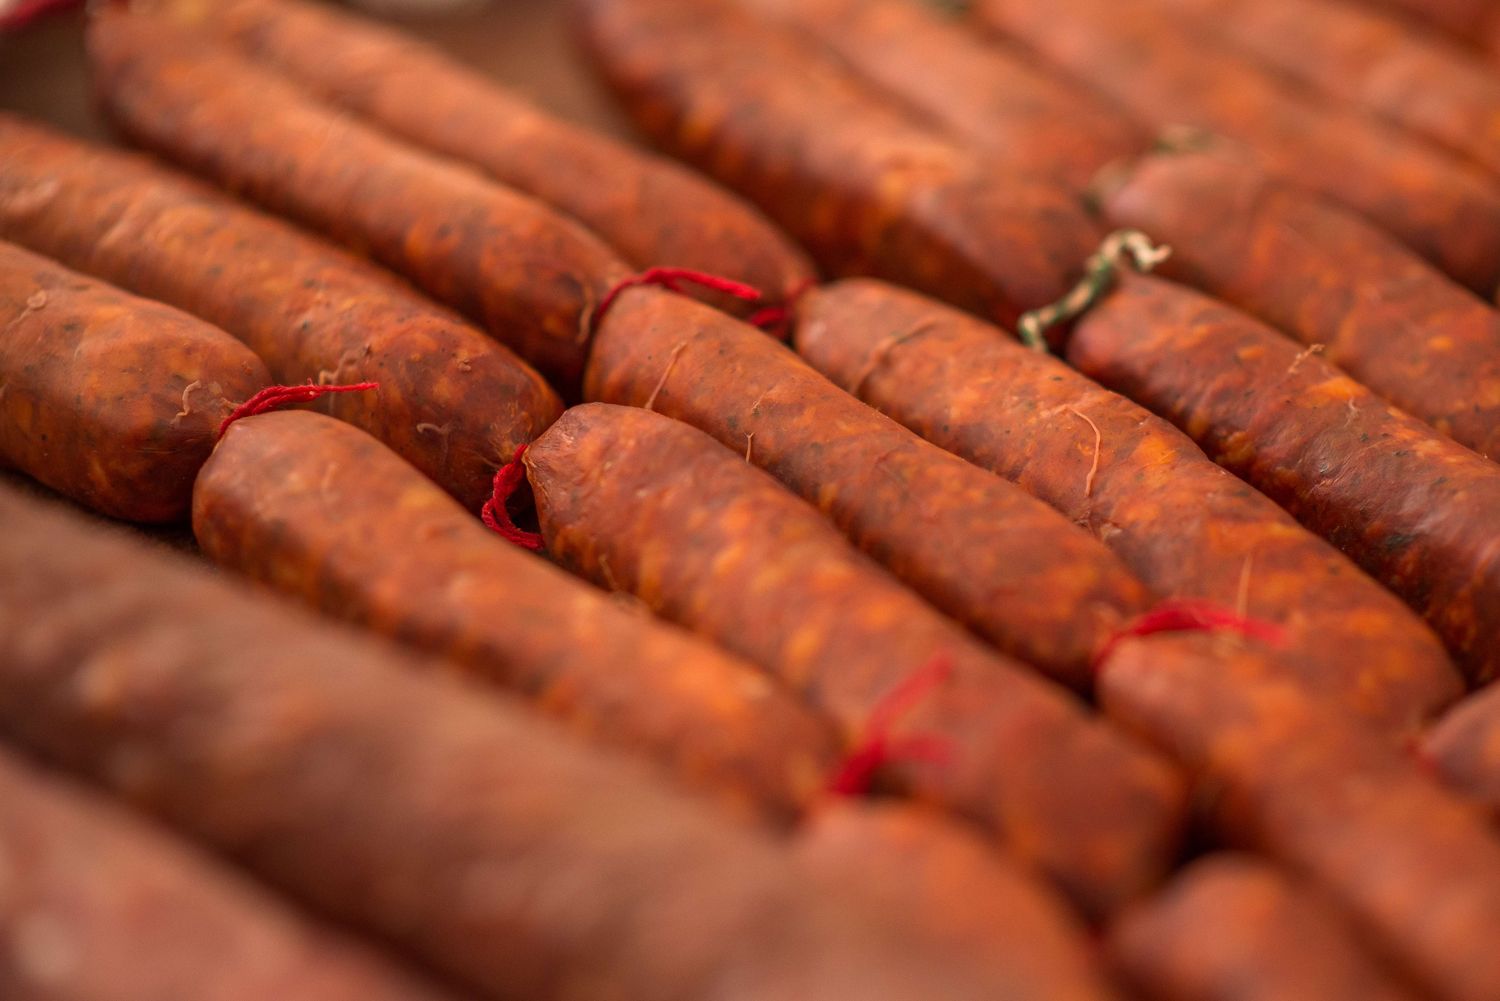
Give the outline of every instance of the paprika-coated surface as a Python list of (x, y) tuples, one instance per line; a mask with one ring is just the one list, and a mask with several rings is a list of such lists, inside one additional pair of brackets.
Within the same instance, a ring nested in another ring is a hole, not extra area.
[(0, 242), (0, 462), (105, 515), (140, 522), (170, 522), (186, 516), (194, 475), (211, 450), (216, 429), (232, 409), (271, 382), (265, 366), (250, 350), (221, 330), (167, 306), (136, 297), (8, 243)]
[(1320, 98), (1267, 70), (1174, 12), (1143, 3), (1120, 4), (1111, 0), (1061, 0), (1043, 5), (1027, 0), (977, 0), (973, 7), (979, 23), (1026, 46), (1047, 62), (1103, 92), (1145, 123), (1159, 129), (1187, 126), (1222, 134), (1250, 146), (1262, 167), (1364, 214), (1468, 287), (1488, 296), (1500, 282), (1500, 187), (1488, 172), (1361, 113)]
[(1391, 406), (1320, 358), (1245, 315), (1186, 288), (1146, 276), (1129, 274), (1075, 325), (1066, 356), (1080, 371), (1163, 416), (1192, 436), (1210, 457), (1250, 482), (1344, 552), (1424, 615), (1471, 680), (1483, 684), (1500, 673), (1500, 536), (1495, 535), (1495, 514), (1500, 511), (1500, 468)]
[(478, 166), (499, 181), (535, 197), (583, 222), (637, 268), (661, 265), (685, 267), (746, 282), (774, 298), (813, 276), (808, 258), (753, 207), (682, 166), (555, 117), (421, 42), (371, 21), (295, 0), (156, 0), (175, 15), (203, 25), (329, 101), (365, 117), (409, 142)]
[(0, 750), (0, 943), (0, 996), (12, 1001), (150, 1001), (183, 996), (209, 1001), (438, 1001), (450, 995), (422, 983), (370, 949), (318, 925), (243, 876), (107, 799), (74, 785), (7, 750)]
[(1358, 216), (1270, 177), (1241, 159), (1211, 151), (1147, 157), (1116, 177), (1114, 189), (1102, 198), (1105, 212), (1116, 225), (1140, 228), (1173, 248), (1160, 273), (1182, 279), (1270, 323), (1308, 345), (1319, 344), (1324, 357), (1396, 405), (1489, 458), (1500, 458), (1500, 313)]
[(1346, 916), (1327, 894), (1273, 864), (1249, 855), (1217, 852), (1183, 869), (1159, 894), (1124, 913), (1108, 931), (1107, 950), (1113, 968), (1144, 997), (1164, 1001), (1283, 1001), (1300, 998), (1328, 1001), (1415, 1001), (1359, 942)]
[(910, 940), (855, 901), (811, 887), (784, 844), (662, 784), (643, 766), (587, 747), (499, 694), (437, 673), (404, 652), (227, 583), (202, 569), (9, 492), (0, 495), (0, 733), (70, 766), (223, 851), (281, 888), (350, 925), (375, 933), (474, 991), (495, 1001), (608, 997), (625, 1001), (745, 1001), (768, 998), (907, 1000), (916, 997), (994, 998), (983, 972), (937, 944)]
[(11, 239), (147, 297), (172, 304), (218, 325), (250, 346), (282, 384), (378, 382), (380, 392), (328, 394), (316, 407), (371, 432), (475, 511), (490, 496), (493, 472), (561, 413), (561, 401), (539, 375), (502, 345), (373, 266), (143, 158), (81, 143), (0, 114), (0, 238)]
[(1006, 169), (1053, 178), (1074, 190), (1084, 191), (1100, 168), (1117, 159), (1143, 150), (1150, 142), (1145, 130), (1097, 95), (989, 41), (922, 0), (736, 0), (742, 5), (784, 17), (836, 52), (849, 68), (961, 142), (985, 152)]
[(1082, 924), (1044, 883), (963, 824), (923, 806), (890, 801), (832, 800), (812, 813), (793, 843), (799, 862), (813, 877), (837, 892), (861, 893), (873, 908), (902, 915), (908, 927), (925, 935), (932, 935), (995, 969), (1011, 996), (1059, 1001), (1101, 1001), (1118, 997), (1103, 976)]
[(1100, 236), (1077, 199), (1055, 181), (1006, 171), (922, 126), (878, 90), (860, 82), (815, 44), (787, 28), (734, 7), (733, 0), (573, 0), (582, 35), (592, 61), (635, 122), (654, 142), (746, 195), (802, 242), (827, 272), (877, 275), (919, 288), (1003, 322), (1059, 298)]
[(127, 137), (234, 191), (373, 256), (434, 296), (473, 317), (566, 392), (576, 385), (586, 354), (590, 315), (606, 291), (630, 271), (600, 239), (569, 218), (468, 168), (412, 148), (302, 94), (288, 82), (240, 57), (205, 33), (185, 30), (169, 19), (109, 5), (92, 12), (87, 44), (95, 88), (106, 115)]
[(995, 327), (912, 292), (858, 278), (824, 286), (799, 299), (794, 342), (801, 356), (839, 385), (933, 442), (1018, 484), (1097, 535), (1149, 586), (1164, 596), (1205, 599), (1283, 627), (1277, 662), (1297, 681), (1390, 731), (1411, 731), (1462, 693), (1462, 681), (1433, 632), (1396, 598), (1265, 497), (1211, 461), (1180, 431), (1135, 403), (1105, 389), (1053, 358), (1025, 348)]
[(199, 476), (194, 492), (193, 523), (197, 541), (209, 558), (330, 614), (443, 656), (463, 671), (508, 686), (583, 735), (651, 758), (683, 780), (742, 811), (788, 819), (814, 797), (838, 760), (832, 726), (807, 711), (759, 670), (601, 593), (494, 533), (380, 443), (352, 427), (315, 413), (286, 412), (242, 420), (231, 426)]
[(836, 387), (783, 346), (752, 327), (683, 297), (655, 289), (634, 289), (622, 294), (598, 326), (583, 389), (588, 400), (645, 407), (696, 426), (766, 470), (824, 513), (853, 541), (915, 590), (1006, 652), (1081, 690), (1091, 686), (1091, 656), (1122, 623), (1148, 606), (1148, 593), (1116, 557), (1048, 506), (999, 478), (929, 444)]
[(1423, 738), (1418, 752), (1442, 780), (1480, 804), (1500, 821), (1500, 686), (1491, 685), (1459, 703), (1435, 723)]
[(1174, 8), (1272, 68), (1329, 97), (1363, 109), (1426, 138), (1500, 176), (1500, 79), (1480, 54), (1455, 41), (1422, 31), (1396, 16), (1376, 11), (1354, 0), (1155, 0), (1158, 4)]
[(1123, 643), (1100, 671), (1100, 701), (1114, 717), (1164, 749), (1189, 770), (1210, 826), (1220, 842), (1264, 853), (1325, 888), (1354, 920), (1359, 933), (1377, 952), (1395, 962), (1430, 996), (1448, 1001), (1485, 1001), (1500, 995), (1500, 963), (1496, 962), (1492, 930), (1500, 920), (1500, 845), (1476, 811), (1442, 789), (1405, 753), (1372, 731), (1333, 712), (1281, 680), (1259, 654), (1223, 636), (1159, 636)]
[(1072, 696), (980, 644), (955, 623), (945, 619), (853, 548), (825, 519), (762, 472), (696, 429), (642, 409), (588, 403), (570, 410), (526, 452), (525, 460), (549, 552), (566, 565), (607, 586), (635, 594), (660, 615), (700, 632), (776, 675), (839, 725), (847, 741), (856, 747), (883, 701), (938, 655), (952, 658), (951, 672), (892, 720), (892, 739), (928, 734), (944, 747), (938, 756), (895, 755), (883, 771), (886, 780), (918, 798), (952, 808), (988, 826), (1012, 853), (1045, 872), (1089, 912), (1102, 913), (1143, 891), (1159, 877), (1174, 854), (1183, 804), (1176, 774), (1090, 713)]

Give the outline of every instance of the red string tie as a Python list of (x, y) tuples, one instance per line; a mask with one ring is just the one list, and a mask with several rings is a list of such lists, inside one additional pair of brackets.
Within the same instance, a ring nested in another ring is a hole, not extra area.
[(1245, 616), (1211, 602), (1191, 599), (1167, 600), (1127, 623), (1106, 640), (1094, 657), (1093, 668), (1098, 671), (1124, 640), (1166, 632), (1229, 632), (1274, 645), (1283, 643), (1285, 632), (1279, 625)]
[(354, 384), (336, 385), (323, 385), (311, 384), (292, 386), (271, 386), (264, 388), (236, 407), (220, 424), (216, 433), (216, 438), (222, 437), (230, 425), (243, 418), (278, 410), (291, 405), (310, 402), (329, 394), (373, 390), (378, 390), (379, 384), (375, 382), (363, 382)]
[(944, 762), (951, 757), (952, 749), (949, 741), (928, 734), (893, 739), (891, 729), (914, 710), (918, 704), (952, 676), (952, 659), (947, 653), (938, 653), (900, 681), (879, 700), (867, 719), (864, 734), (845, 756), (826, 782), (826, 790), (834, 795), (862, 796), (871, 790), (876, 773), (887, 764), (902, 760), (921, 760)]
[(498, 469), (493, 480), (492, 497), (485, 502), (481, 510), (481, 518), (487, 527), (515, 545), (533, 551), (540, 551), (543, 547), (543, 539), (540, 534), (520, 529), (512, 520), (507, 505), (510, 498), (525, 480), (525, 470), (522, 462), (527, 446), (523, 443), (517, 449), (511, 462)]
[[(753, 286), (728, 278), (690, 269), (673, 267), (652, 267), (638, 274), (622, 280), (608, 291), (595, 309), (591, 324), (596, 329), (620, 294), (628, 288), (642, 286), (658, 286), (679, 294), (687, 294), (684, 286), (693, 285), (724, 293), (747, 302), (759, 303), (765, 300), (765, 294)], [(748, 323), (781, 336), (783, 329), (790, 322), (794, 303), (813, 283), (806, 279), (790, 291), (784, 304), (763, 306), (751, 315)]]
[(765, 306), (757, 310), (748, 318), (747, 322), (782, 340), (787, 339), (798, 302), (815, 284), (812, 279), (808, 278), (798, 282), (789, 290), (780, 304)]

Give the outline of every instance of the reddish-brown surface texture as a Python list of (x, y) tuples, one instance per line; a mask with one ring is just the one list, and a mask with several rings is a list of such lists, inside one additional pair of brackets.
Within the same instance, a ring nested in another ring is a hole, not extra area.
[(1323, 360), (1243, 314), (1180, 286), (1145, 276), (1129, 275), (1076, 325), (1067, 348), (1068, 359), (1084, 373), (1163, 416), (1191, 435), (1210, 457), (1253, 484), (1355, 560), (1425, 616), (1467, 674), (1476, 682), (1490, 681), (1500, 669), (1500, 539), (1493, 530), (1500, 505), (1500, 468), (1388, 405)]
[(1500, 459), (1500, 314), (1360, 217), (1273, 178), (1236, 156), (1213, 151), (1149, 156), (1118, 176), (1102, 200), (1105, 212), (1116, 225), (1141, 228), (1173, 249), (1161, 273), (1181, 278), (1295, 336), (1386, 399), (1484, 455)]
[(1039, 880), (960, 823), (922, 806), (860, 800), (833, 800), (814, 813), (798, 834), (794, 845), (801, 865), (837, 892), (862, 894), (875, 909), (900, 914), (916, 935), (935, 935), (952, 947), (995, 969), (998, 978), (1009, 983), (1009, 996), (1064, 1001), (1103, 1001), (1117, 997), (1105, 982), (1080, 923)]
[(1146, 590), (1116, 557), (1046, 505), (999, 478), (934, 447), (831, 384), (788, 349), (747, 325), (697, 303), (657, 289), (626, 292), (600, 322), (584, 384), (586, 399), (644, 407), (694, 425), (766, 470), (831, 518), (853, 541), (921, 594), (1004, 650), (1079, 689), (1091, 685), (1090, 659), (1111, 633), (1148, 603)]
[(836, 273), (874, 274), (913, 286), (1006, 322), (1061, 295), (1098, 238), (1094, 225), (1074, 196), (1056, 182), (1001, 170), (918, 124), (880, 92), (862, 84), (813, 43), (787, 29), (734, 8), (728, 0), (579, 0), (574, 4), (592, 60), (636, 122), (656, 142), (748, 196), (807, 246), (825, 269)]
[(276, 382), (378, 382), (380, 392), (330, 394), (317, 404), (319, 409), (365, 429), (395, 449), (474, 511), (488, 498), (494, 471), (558, 416), (562, 403), (537, 373), (500, 344), (372, 266), (140, 157), (89, 146), (0, 113), (0, 235), (91, 274), (195, 314), (240, 338), (264, 360)]
[(0, 938), (0, 995), (11, 1001), (89, 1001), (185, 997), (212, 1001), (437, 1001), (447, 996), (356, 944), (311, 922), (241, 876), (116, 805), (72, 785), (6, 751), (0, 751)]
[(0, 730), (192, 832), (307, 902), (397, 944), (492, 1000), (607, 996), (622, 1001), (746, 1001), (769, 998), (909, 1000), (914, 997), (994, 998), (983, 971), (936, 943), (913, 942), (854, 900), (814, 888), (781, 844), (659, 784), (642, 766), (593, 751), (499, 695), (435, 673), (399, 651), (233, 587), (171, 556), (0, 491)]
[(211, 450), (216, 428), (232, 409), (271, 381), (265, 366), (249, 349), (222, 331), (174, 309), (127, 294), (8, 243), (0, 244), (0, 449), (0, 460), (104, 515), (140, 522), (169, 522), (186, 515), (194, 475)]
[(771, 671), (836, 722), (851, 743), (858, 741), (883, 698), (937, 654), (952, 657), (952, 673), (895, 721), (892, 736), (932, 735), (945, 753), (893, 759), (884, 774), (917, 797), (953, 807), (988, 825), (1014, 853), (1045, 871), (1088, 910), (1104, 912), (1154, 883), (1174, 852), (1182, 803), (1176, 776), (1159, 761), (1119, 735), (1061, 690), (1037, 679), (1020, 665), (986, 649), (853, 549), (816, 511), (735, 454), (688, 425), (636, 408), (589, 404), (571, 409), (524, 456), (550, 553), (591, 579), (638, 596), (665, 618), (682, 623)]
[(1466, 40), (1472, 40), (1476, 31), (1494, 18), (1495, 10), (1492, 0), (1360, 0), (1366, 6), (1389, 10), (1400, 14), (1412, 24), (1424, 24), (1439, 28)]
[(1032, 48), (1039, 56), (1108, 95), (1143, 121), (1162, 129), (1184, 125), (1220, 133), (1248, 145), (1266, 168), (1363, 213), (1464, 284), (1488, 296), (1500, 281), (1500, 190), (1489, 173), (1360, 113), (1319, 99), (1257, 65), (1177, 14), (1140, 3), (1121, 4), (1112, 0), (980, 0), (974, 5), (979, 22)]
[(871, 280), (851, 280), (820, 287), (799, 302), (795, 341), (799, 353), (837, 384), (944, 448), (1015, 482), (1093, 532), (1162, 596), (1203, 598), (1279, 625), (1286, 631), (1277, 662), (1301, 683), (1393, 731), (1411, 731), (1461, 693), (1462, 683), (1436, 637), (1407, 607), (1265, 497), (1208, 459), (1192, 441), (1165, 421), (1047, 356), (1023, 347), (992, 326), (914, 293)]
[(475, 164), (503, 183), (541, 199), (586, 224), (637, 268), (660, 265), (686, 267), (746, 282), (775, 298), (813, 275), (807, 257), (756, 210), (688, 169), (551, 115), (410, 36), (325, 7), (291, 0), (158, 0), (187, 21), (203, 24), (329, 101), (365, 117), (412, 143)]
[(849, 68), (955, 138), (985, 152), (1006, 169), (1052, 178), (1079, 192), (1085, 189), (1101, 166), (1144, 149), (1150, 140), (1145, 130), (1095, 94), (993, 44), (920, 0), (738, 0), (741, 4), (785, 18), (836, 52)]
[(636, 609), (629, 609), (496, 535), (375, 439), (320, 414), (290, 412), (241, 420), (230, 428), (199, 476), (194, 493), (194, 531), (208, 557), (332, 615), (444, 656), (467, 672), (510, 687), (586, 736), (652, 757), (682, 779), (738, 807), (787, 819), (816, 795), (837, 761), (832, 726), (813, 716), (759, 671)]
[(1343, 912), (1323, 892), (1273, 865), (1247, 855), (1217, 854), (1198, 861), (1179, 874), (1158, 896), (1126, 912), (1109, 931), (1107, 948), (1113, 967), (1144, 996), (1159, 1001), (1285, 1001), (1296, 998), (1324, 1001), (1414, 1001), (1361, 945)]
[(1500, 686), (1493, 685), (1458, 704), (1436, 723), (1426, 735), (1420, 747), (1420, 753), (1443, 780), (1489, 810), (1496, 819), (1500, 819)]
[(1441, 145), (1495, 173), (1500, 173), (1500, 77), (1477, 54), (1455, 42), (1422, 32), (1402, 20), (1345, 0), (1156, 0), (1198, 19), (1203, 30), (1215, 32), (1281, 73), (1334, 98), (1362, 108)]
[(585, 359), (591, 313), (610, 287), (629, 273), (625, 264), (591, 232), (541, 203), (484, 178), (475, 170), (417, 151), (301, 94), (289, 83), (242, 60), (204, 34), (182, 30), (168, 20), (110, 6), (90, 18), (89, 44), (96, 89), (108, 116), (127, 136), (246, 196), (372, 255), (433, 295), (473, 317), (566, 391), (576, 385)]
[(1330, 711), (1278, 679), (1255, 650), (1238, 650), (1224, 638), (1180, 636), (1123, 643), (1100, 673), (1100, 698), (1112, 715), (1170, 753), (1193, 775), (1207, 818), (1220, 842), (1256, 850), (1281, 861), (1331, 892), (1372, 947), (1396, 962), (1430, 995), (1450, 1001), (1484, 1001), (1500, 996), (1500, 963), (1496, 963), (1493, 930), (1500, 921), (1500, 845), (1477, 812), (1440, 788), (1408, 756), (1375, 733)]

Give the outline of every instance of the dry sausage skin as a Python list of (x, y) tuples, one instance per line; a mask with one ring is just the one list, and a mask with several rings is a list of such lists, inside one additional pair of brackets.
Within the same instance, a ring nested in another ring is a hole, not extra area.
[(241, 420), (230, 427), (197, 480), (193, 507), (195, 537), (209, 558), (330, 614), (446, 658), (461, 670), (514, 690), (583, 735), (656, 761), (677, 777), (740, 810), (786, 821), (810, 802), (837, 761), (834, 731), (760, 671), (677, 629), (613, 602), (607, 596), (496, 536), (392, 452), (353, 427), (315, 413), (287, 412)]
[(324, 6), (289, 0), (238, 0), (210, 3), (193, 0), (167, 0), (162, 5), (174, 16), (207, 29), (331, 103), (350, 110), (411, 143), (475, 165), (500, 182), (542, 200), (590, 227), (636, 268), (674, 265), (732, 278), (762, 290), (774, 298), (813, 276), (806, 255), (750, 205), (682, 166), (552, 116), (523, 98), (409, 36)]
[(449, 677), (395, 648), (231, 584), (218, 574), (0, 488), (0, 725), (5, 738), (69, 767), (217, 849), (303, 903), (393, 944), (481, 998), (610, 997), (620, 1001), (797, 999), (903, 1001), (926, 995), (974, 1001), (998, 996), (986, 973), (940, 943), (914, 940), (851, 897), (812, 886), (783, 841), (671, 789), (642, 764), (590, 748), (501, 694)]
[(171, 522), (186, 516), (194, 476), (212, 449), (215, 429), (233, 408), (267, 385), (271, 377), (258, 357), (225, 332), (167, 306), (130, 295), (8, 243), (0, 243), (0, 399), (0, 460), (88, 507), (111, 517), (147, 523)]
[(944, 749), (931, 755), (893, 756), (882, 773), (886, 784), (960, 812), (987, 826), (1009, 850), (1047, 874), (1088, 912), (1104, 913), (1153, 884), (1174, 854), (1183, 804), (1176, 776), (1151, 754), (1131, 744), (1062, 690), (985, 647), (952, 620), (945, 619), (854, 548), (818, 512), (754, 466), (694, 428), (642, 409), (587, 403), (572, 409), (528, 449), (525, 459), (549, 553), (593, 581), (637, 595), (661, 616), (685, 625), (771, 672), (834, 720), (852, 746), (860, 742), (880, 705), (936, 655), (950, 658), (951, 670), (893, 722), (892, 739), (929, 736)]
[(793, 341), (802, 357), (837, 384), (936, 444), (1019, 485), (1097, 535), (1158, 595), (1207, 600), (1280, 625), (1285, 633), (1278, 660), (1293, 678), (1390, 731), (1409, 733), (1462, 693), (1462, 681), (1435, 635), (1409, 608), (1262, 494), (1217, 465), (1178, 429), (1127, 398), (1111, 392), (1057, 360), (1027, 349), (993, 326), (912, 292), (871, 280), (846, 280), (815, 289), (800, 300)]
[(1308, 345), (1318, 345), (1323, 356), (1392, 403), (1481, 454), (1500, 458), (1500, 316), (1489, 304), (1441, 274), (1401, 244), (1356, 215), (1272, 177), (1223, 149), (1147, 156), (1116, 176), (1102, 200), (1105, 215), (1117, 225), (1142, 229), (1173, 248), (1160, 273), (1185, 281), (1260, 318)]
[(1314, 531), (1328, 539), (1424, 615), (1473, 682), (1484, 683), (1500, 672), (1500, 548), (1494, 544), (1494, 515), (1500, 508), (1500, 468), (1390, 406), (1319, 357), (1236, 310), (1178, 285), (1129, 273), (1073, 329), (1066, 356), (1080, 371), (1164, 417), (1190, 434), (1211, 457), (1262, 490)]
[(313, 100), (276, 75), (260, 69), (203, 33), (184, 29), (167, 19), (109, 5), (90, 17), (87, 42), (95, 89), (108, 118), (131, 140), (208, 177), (220, 185), (374, 257), (432, 295), (475, 319), (565, 391), (575, 388), (585, 360), (590, 314), (608, 290), (630, 270), (597, 236), (538, 201), (486, 179), (476, 171), (408, 147), (343, 113)]
[(5, 874), (5, 894), (0, 899), (0, 936), (8, 945), (0, 954), (0, 990), (8, 1001), (122, 1001), (177, 997), (189, 983), (197, 997), (242, 1001), (271, 997), (294, 1001), (365, 998), (371, 1001), (459, 1001), (400, 969), (374, 951), (317, 924), (233, 870), (101, 796), (0, 749), (0, 871)]
[(921, 125), (878, 91), (856, 79), (830, 55), (790, 29), (736, 8), (731, 0), (575, 0), (573, 6), (592, 62), (638, 126), (658, 144), (745, 195), (804, 244), (827, 273), (875, 275), (909, 285), (1007, 323), (1063, 294), (1100, 235), (1075, 194), (1052, 180), (1005, 171)]
[(745, 324), (687, 299), (654, 289), (623, 293), (599, 325), (585, 381), (585, 398), (608, 403), (641, 406), (694, 425), (764, 469), (829, 517), (855, 543), (919, 593), (1005, 651), (1081, 691), (1091, 684), (1091, 656), (1115, 629), (1150, 603), (1146, 590), (1114, 555), (1051, 508), (1003, 480), (929, 444), (839, 389), (780, 344)]
[(387, 272), (137, 155), (89, 145), (0, 113), (0, 235), (96, 277), (192, 313), (234, 335), (263, 358), (272, 378), (280, 384), (377, 382), (380, 393), (328, 394), (315, 406), (378, 437), (474, 511), (490, 496), (493, 471), (561, 414), (562, 402), (539, 374), (497, 341), (411, 289)]

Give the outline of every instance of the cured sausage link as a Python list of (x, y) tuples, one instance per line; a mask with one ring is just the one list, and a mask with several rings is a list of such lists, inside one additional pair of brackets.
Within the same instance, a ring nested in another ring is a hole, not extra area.
[(830, 379), (936, 444), (1010, 480), (1091, 530), (1149, 586), (1164, 596), (1207, 600), (1280, 625), (1284, 637), (1277, 661), (1300, 683), (1394, 733), (1409, 734), (1462, 693), (1462, 680), (1431, 630), (1395, 597), (1264, 496), (1211, 461), (1191, 440), (1163, 419), (1052, 358), (1025, 348), (991, 325), (911, 292), (870, 280), (847, 280), (818, 288), (799, 300), (793, 340), (800, 354)]
[(1072, 696), (982, 645), (953, 621), (945, 619), (853, 548), (817, 511), (699, 430), (642, 409), (587, 403), (572, 409), (524, 454), (549, 553), (592, 580), (637, 595), (661, 616), (682, 623), (773, 673), (834, 720), (851, 746), (858, 748), (888, 703), (934, 655), (948, 658), (949, 669), (880, 732), (881, 747), (905, 747), (916, 737), (924, 754), (886, 753), (878, 762), (885, 782), (984, 823), (1009, 850), (1047, 874), (1088, 912), (1102, 914), (1143, 891), (1159, 877), (1175, 852), (1183, 803), (1177, 777), (1161, 761), (1089, 714)]

